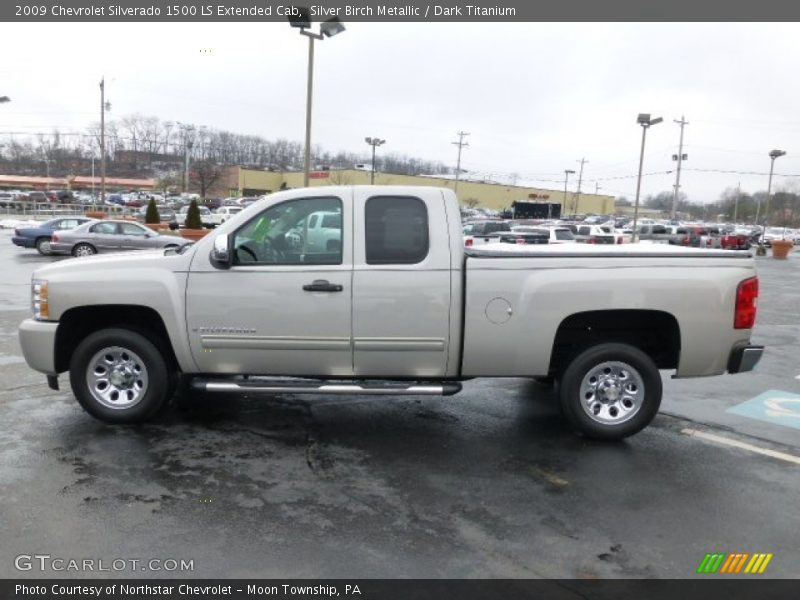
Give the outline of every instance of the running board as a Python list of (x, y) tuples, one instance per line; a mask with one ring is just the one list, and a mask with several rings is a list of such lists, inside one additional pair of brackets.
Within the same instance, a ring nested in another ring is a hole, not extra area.
[(191, 381), (192, 388), (202, 392), (259, 393), (330, 394), (345, 395), (349, 394), (370, 395), (432, 395), (449, 396), (460, 392), (462, 388), (461, 384), (456, 382), (438, 383), (410, 382), (385, 382), (370, 384), (362, 384), (327, 382), (316, 382), (305, 380), (265, 380), (249, 379), (232, 381), (198, 378)]

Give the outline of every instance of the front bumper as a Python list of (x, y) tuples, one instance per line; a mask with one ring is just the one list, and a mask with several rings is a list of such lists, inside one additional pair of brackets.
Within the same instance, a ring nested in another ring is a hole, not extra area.
[(764, 346), (759, 346), (747, 344), (741, 344), (734, 347), (730, 354), (727, 369), (729, 373), (738, 373), (750, 371), (754, 368), (761, 358), (764, 350)]
[(31, 368), (47, 375), (56, 375), (55, 364), (55, 341), (58, 322), (40, 321), (33, 319), (27, 319), (20, 324), (19, 331), (19, 340), (25, 360)]

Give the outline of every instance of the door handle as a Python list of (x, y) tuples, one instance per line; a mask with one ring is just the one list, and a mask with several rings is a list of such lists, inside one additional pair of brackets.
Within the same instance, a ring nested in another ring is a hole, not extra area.
[(303, 290), (313, 292), (339, 292), (343, 291), (343, 286), (338, 284), (332, 284), (326, 280), (315, 280), (310, 284), (303, 285)]

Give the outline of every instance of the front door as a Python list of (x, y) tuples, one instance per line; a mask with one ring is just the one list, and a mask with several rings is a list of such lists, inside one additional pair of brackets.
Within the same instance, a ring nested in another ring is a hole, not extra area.
[[(350, 376), (353, 372), (351, 340), (352, 242), (351, 219), (341, 218), (352, 213), (351, 191), (313, 196), (305, 190), (281, 195), (280, 200), (263, 210), (231, 233), (233, 244), (233, 264), (230, 269), (216, 269), (204, 255), (194, 259), (187, 286), (187, 325), (191, 348), (196, 361), (202, 372), (306, 376)], [(309, 218), (326, 214), (336, 230), (323, 247), (311, 247), (308, 234)]]

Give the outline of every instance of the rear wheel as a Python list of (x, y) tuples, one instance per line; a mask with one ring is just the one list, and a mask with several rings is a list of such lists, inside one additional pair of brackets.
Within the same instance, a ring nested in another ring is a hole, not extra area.
[(637, 433), (649, 424), (658, 412), (662, 395), (662, 385), (658, 369), (650, 357), (636, 347), (620, 343), (605, 343), (591, 347), (574, 358), (560, 378), (560, 400), (563, 414), (572, 426), (582, 434), (596, 439), (617, 440)]
[(97, 253), (96, 249), (91, 245), (87, 243), (80, 243), (73, 247), (72, 251), (72, 255), (76, 257), (90, 256)]
[(107, 423), (133, 423), (145, 421), (159, 410), (167, 401), (175, 385), (163, 353), (145, 336), (127, 329), (111, 328), (98, 331), (85, 338), (77, 347), (70, 362), (70, 383), (76, 399), (89, 414)]
[(51, 252), (51, 242), (50, 238), (43, 237), (36, 239), (35, 246), (38, 252), (42, 255), (49, 255)]

